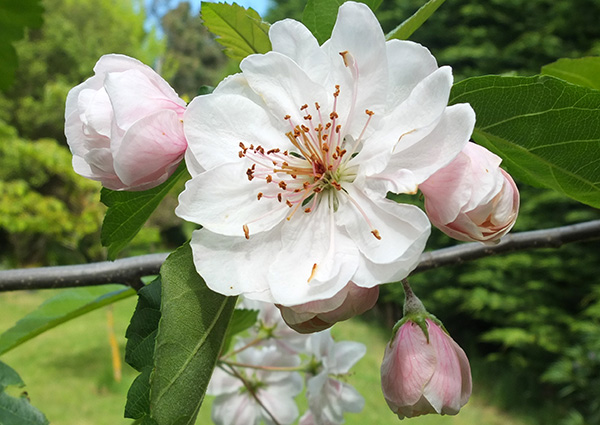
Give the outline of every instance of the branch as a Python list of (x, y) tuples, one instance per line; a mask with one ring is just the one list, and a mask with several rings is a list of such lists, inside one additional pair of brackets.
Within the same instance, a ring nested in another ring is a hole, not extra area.
[[(137, 289), (143, 287), (140, 277), (157, 274), (168, 253), (160, 253), (140, 256), (117, 260), (113, 262), (103, 262), (69, 266), (61, 266), (30, 269), (0, 270), (0, 291), (44, 289), (89, 286), (117, 283), (133, 287)], [(567, 243), (600, 239), (600, 219), (587, 222), (555, 228), (505, 235), (499, 244), (491, 246), (474, 243), (467, 243), (422, 254), (419, 264), (412, 274), (418, 273), (435, 268), (462, 263), (493, 255), (537, 248), (557, 248)]]

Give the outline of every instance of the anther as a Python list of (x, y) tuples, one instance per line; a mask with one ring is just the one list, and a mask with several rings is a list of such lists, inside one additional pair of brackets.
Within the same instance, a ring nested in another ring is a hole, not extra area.
[(267, 175), (266, 178), (267, 183), (270, 183), (272, 181), (272, 177), (271, 175)]
[(257, 199), (259, 200), (263, 197), (263, 193), (261, 192), (260, 191), (257, 195)]
[(381, 237), (377, 229), (372, 230), (371, 232), (376, 239), (381, 240)]
[(278, 193), (277, 196), (278, 201), (281, 202), (282, 202), (282, 194), (280, 193)]
[(311, 283), (309, 282), (313, 279), (317, 269), (317, 264), (315, 263), (312, 268), (311, 274), (307, 281), (307, 283)]
[(244, 234), (246, 239), (249, 239), (249, 229), (247, 225), (245, 224), (244, 223), (243, 228)]
[(292, 117), (289, 115), (285, 115), (283, 119), (287, 121), (288, 120)]
[(283, 189), (284, 191), (287, 187), (287, 183), (286, 185), (285, 181), (280, 181), (279, 183), (279, 187)]

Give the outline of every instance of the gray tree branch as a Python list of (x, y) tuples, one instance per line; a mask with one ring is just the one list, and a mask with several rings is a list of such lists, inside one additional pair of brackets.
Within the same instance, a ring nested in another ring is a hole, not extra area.
[[(0, 270), (0, 291), (44, 289), (89, 286), (117, 283), (138, 289), (143, 287), (140, 277), (157, 274), (168, 253), (160, 253), (140, 256), (117, 260), (79, 265), (7, 270)], [(462, 263), (493, 255), (537, 248), (557, 248), (567, 243), (600, 239), (600, 219), (587, 222), (555, 228), (516, 233), (505, 236), (499, 244), (490, 246), (477, 243), (467, 243), (422, 254), (419, 264), (412, 274), (418, 273), (435, 268)]]

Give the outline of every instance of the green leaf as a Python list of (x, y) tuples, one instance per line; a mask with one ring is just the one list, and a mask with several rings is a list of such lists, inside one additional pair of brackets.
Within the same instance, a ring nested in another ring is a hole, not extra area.
[(570, 59), (564, 58), (542, 67), (541, 73), (545, 75), (550, 75), (564, 80), (570, 83), (598, 90), (600, 90), (600, 57), (584, 57), (586, 58)]
[(232, 316), (237, 297), (225, 297), (210, 290), (194, 268), (190, 244), (185, 244), (169, 256), (161, 268), (162, 290), (162, 315), (157, 336), (153, 374), (151, 380), (151, 416), (159, 425), (178, 424), (193, 424), (204, 397), (205, 391), (222, 348), (226, 331)]
[(135, 192), (115, 191), (103, 188), (101, 194), (101, 200), (108, 208), (103, 223), (101, 237), (102, 244), (108, 248), (108, 259), (115, 259), (116, 255), (133, 239), (162, 200), (185, 172), (185, 166), (183, 160), (173, 175), (166, 181), (157, 187), (144, 191)]
[(443, 4), (445, 0), (430, 0), (420, 8), (414, 14), (399, 25), (386, 36), (387, 40), (395, 39), (406, 40), (429, 19), (430, 16)]
[(31, 405), (25, 394), (20, 397), (13, 397), (4, 392), (5, 386), (15, 386), (22, 387), (24, 384), (18, 373), (4, 363), (0, 361), (0, 425), (45, 425), (50, 423), (42, 413)]
[(76, 288), (63, 291), (41, 304), (38, 308), (21, 319), (12, 327), (0, 335), (0, 355), (7, 352), (40, 334), (61, 324), (112, 303), (134, 295), (136, 290), (118, 285), (104, 285), (100, 286)]
[[(326, 40), (330, 38), (337, 17), (338, 9), (346, 0), (308, 0), (303, 12), (302, 21), (315, 37), (318, 41), (322, 45)], [(383, 0), (364, 0), (358, 2), (366, 4), (374, 11), (377, 9)]]
[(238, 334), (245, 331), (256, 324), (259, 312), (258, 310), (236, 309), (233, 314), (232, 319), (226, 333), (222, 351), (224, 354), (229, 350), (233, 337)]
[(202, 18), (206, 27), (217, 36), (217, 41), (225, 47), (225, 54), (231, 58), (240, 61), (248, 55), (256, 53), (265, 53), (271, 50), (271, 43), (268, 37), (268, 33), (270, 25), (262, 20), (259, 14), (254, 10), (250, 8), (247, 9), (237, 4), (214, 3), (210, 2), (201, 2), (201, 8)]
[(44, 10), (40, 0), (21, 0), (17, 1), (4, 1), (0, 2), (0, 89), (4, 90), (12, 84), (18, 64), (16, 52), (11, 43), (24, 37), (24, 27), (35, 28), (39, 28), (43, 22), (43, 14)]
[(138, 293), (138, 302), (127, 330), (126, 335), (127, 341), (125, 358), (126, 362), (141, 373), (133, 382), (128, 392), (125, 410), (125, 417), (136, 419), (146, 418), (146, 422), (140, 423), (149, 423), (150, 407), (150, 377), (153, 369), (155, 344), (158, 325), (161, 315), (160, 309), (161, 297), (161, 285), (160, 276), (152, 282), (141, 289)]
[(474, 140), (502, 157), (507, 170), (516, 178), (531, 185), (552, 188), (580, 202), (600, 209), (600, 91), (573, 85), (550, 76), (518, 77), (484, 76), (464, 80), (454, 85), (450, 98), (450, 104), (469, 102), (476, 112), (477, 120), (473, 136)]

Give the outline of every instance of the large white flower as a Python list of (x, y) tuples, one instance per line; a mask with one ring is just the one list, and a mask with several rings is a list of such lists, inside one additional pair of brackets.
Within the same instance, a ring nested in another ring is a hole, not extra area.
[(416, 266), (431, 228), (426, 216), (419, 208), (386, 200), (387, 192), (415, 193), (419, 184), (452, 160), (467, 142), (474, 124), (474, 114), (469, 105), (447, 106), (452, 80), (450, 67), (438, 68), (434, 57), (420, 44), (396, 40), (386, 42), (380, 26), (369, 7), (349, 1), (341, 6), (331, 38), (321, 46), (302, 23), (287, 19), (273, 24), (269, 34), (274, 51), (250, 56), (240, 63), (241, 73), (224, 80), (212, 94), (195, 98), (184, 116), (184, 130), (189, 143), (191, 180), (187, 183), (176, 212), (180, 217), (204, 226), (191, 237), (196, 268), (213, 290), (228, 295), (243, 294), (247, 297), (288, 306), (331, 298), (351, 281), (364, 288), (402, 279)]

